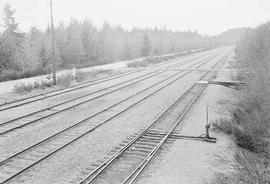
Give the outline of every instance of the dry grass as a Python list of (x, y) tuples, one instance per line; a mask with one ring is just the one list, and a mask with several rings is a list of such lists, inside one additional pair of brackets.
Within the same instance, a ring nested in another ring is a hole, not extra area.
[(88, 79), (94, 79), (98, 77), (100, 75), (105, 76), (103, 75), (108, 76), (113, 75), (114, 71), (111, 69), (97, 69), (99, 70), (85, 71), (77, 70), (76, 73), (76, 80), (77, 82), (81, 82)]
[(238, 170), (240, 171), (239, 180), (242, 181), (247, 184), (251, 184), (255, 183), (262, 184), (266, 184), (270, 182), (270, 165), (269, 159), (261, 155), (259, 155), (249, 152), (245, 150), (239, 150), (236, 154), (235, 158), (239, 166)]
[(112, 75), (113, 74), (113, 70), (111, 69), (97, 69), (99, 70), (95, 70), (90, 73), (90, 75), (95, 75), (96, 76), (100, 74), (103, 75)]
[(147, 67), (149, 64), (147, 60), (137, 61), (135, 59), (135, 61), (127, 63), (127, 67), (137, 68), (142, 67)]
[(40, 83), (36, 82), (33, 84), (29, 83), (31, 84), (20, 83), (15, 85), (14, 88), (14, 92), (23, 95), (21, 94), (26, 94), (31, 92), (36, 89), (46, 89), (44, 88), (52, 87), (52, 82), (42, 82)]
[[(76, 80), (77, 82), (81, 82), (85, 80), (86, 80), (86, 79), (91, 77), (92, 78), (89, 72), (83, 72), (79, 70), (79, 71), (76, 72)], [(97, 76), (92, 77), (94, 78)]]
[[(81, 70), (76, 71), (76, 78), (74, 81), (74, 78), (72, 74), (66, 74), (61, 76), (57, 78), (57, 86), (64, 87), (70, 87), (75, 81), (77, 82), (82, 82), (88, 79), (92, 79), (96, 78), (100, 75), (105, 76), (103, 75), (108, 76), (113, 74), (113, 70), (109, 69), (102, 69), (98, 70), (94, 70), (90, 72), (86, 71), (88, 72), (79, 71)], [(26, 94), (31, 92), (36, 89), (44, 89), (50, 87), (54, 86), (53, 85), (52, 81), (48, 81), (50, 82), (40, 82), (42, 83), (35, 82), (33, 85), (32, 83), (28, 84), (23, 83), (17, 84), (14, 87), (14, 92), (23, 95), (21, 94)]]
[(223, 119), (217, 120), (212, 123), (214, 128), (219, 130), (227, 134), (235, 136), (233, 137), (237, 145), (250, 151), (257, 153), (266, 153), (268, 149), (266, 149), (269, 144), (268, 140), (269, 132), (269, 120), (268, 113), (264, 112), (260, 103), (256, 99), (251, 98), (246, 100), (246, 101), (238, 104), (238, 105), (231, 113), (231, 119)]
[(225, 174), (217, 174), (211, 183), (214, 184), (269, 184), (270, 182), (270, 163), (269, 159), (264, 156), (256, 154), (253, 153), (243, 149), (239, 149), (235, 155), (235, 160), (237, 164), (236, 171), (235, 173)]
[(245, 90), (243, 97), (240, 101), (236, 106), (236, 108), (231, 110), (231, 119), (220, 119), (213, 122), (212, 123), (214, 130), (218, 130), (232, 136), (234, 141), (239, 147), (235, 154), (235, 162), (237, 163), (236, 172), (227, 175), (221, 174), (217, 174), (215, 178), (211, 183), (220, 184), (270, 184), (270, 156), (269, 146), (270, 144), (269, 139), (270, 135), (269, 132), (269, 127), (270, 121), (268, 104), (269, 102), (265, 101), (261, 98), (257, 98), (253, 95), (247, 95)]
[(270, 184), (270, 154), (269, 147), (270, 143), (269, 139), (270, 135), (269, 127), (270, 123), (269, 106), (270, 101), (265, 101), (265, 99), (257, 96), (256, 94), (246, 93), (249, 91), (244, 91), (243, 99), (240, 100), (235, 109), (231, 110), (231, 119), (220, 119), (213, 122), (212, 123), (215, 130), (218, 130), (232, 136), (234, 141), (239, 147), (235, 154), (235, 160), (238, 166), (236, 169), (236, 173), (225, 175), (217, 175), (212, 183), (219, 184)]
[(139, 61), (136, 61), (136, 60), (127, 64), (128, 67), (138, 68), (139, 67), (146, 67), (150, 64), (156, 64), (160, 63), (164, 61), (168, 61), (168, 60), (177, 58), (178, 57), (183, 56), (183, 54), (173, 54), (175, 55), (165, 56), (157, 56), (149, 57)]
[(63, 75), (57, 78), (57, 85), (64, 87), (69, 87), (71, 84), (73, 80), (74, 82), (74, 78), (73, 75), (69, 74), (64, 74), (66, 75)]
[(232, 136), (239, 147), (235, 154), (235, 160), (238, 165), (235, 175), (229, 176), (217, 176), (213, 183), (261, 184), (270, 184), (270, 152), (269, 148), (270, 142), (270, 84), (269, 80), (270, 76), (270, 65), (269, 61), (270, 55), (270, 37), (268, 36), (270, 32), (270, 22), (260, 26), (256, 29), (250, 32), (246, 38), (238, 45), (236, 56), (237, 61), (234, 65), (240, 68), (246, 68), (250, 69), (249, 73), (239, 73), (239, 75), (235, 78), (248, 84), (247, 87), (240, 90), (241, 98), (235, 109), (231, 110), (231, 120), (218, 120), (213, 122), (214, 128), (219, 130)]

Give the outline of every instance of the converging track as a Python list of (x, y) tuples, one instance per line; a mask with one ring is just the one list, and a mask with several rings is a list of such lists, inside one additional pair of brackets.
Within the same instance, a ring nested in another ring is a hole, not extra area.
[[(191, 87), (173, 103), (146, 128), (122, 148), (99, 166), (88, 175), (79, 182), (78, 184), (100, 183), (104, 184), (109, 183), (113, 183), (117, 184), (120, 183), (124, 184), (129, 183), (134, 183), (139, 176), (143, 169), (147, 166), (157, 153), (163, 144), (169, 139), (174, 136), (178, 132), (174, 132), (175, 128), (180, 124), (182, 119), (186, 113), (196, 100), (206, 88), (207, 84), (195, 84)], [(206, 72), (199, 80), (211, 80), (215, 76), (215, 72)], [(217, 63), (214, 67), (220, 63)]]
[[(165, 71), (166, 68), (174, 68), (187, 65), (187, 68), (199, 68), (207, 64), (214, 68), (226, 61), (232, 50), (227, 49), (226, 51), (207, 52), (191, 57), (186, 58), (181, 62), (176, 62), (168, 63), (164, 65), (160, 64), (158, 67), (163, 66), (163, 70), (157, 68), (153, 71), (144, 73), (142, 69), (88, 83), (82, 85), (62, 92), (58, 91), (50, 93), (47, 97), (38, 96), (13, 102), (2, 106), (2, 112), (6, 111), (40, 101), (44, 100), (50, 97), (60, 96), (66, 93), (84, 88), (125, 76), (134, 74), (138, 72), (140, 75), (114, 84), (88, 93), (85, 92), (81, 95), (45, 107), (27, 114), (0, 123), (0, 135), (5, 136), (13, 136), (9, 133), (17, 134), (21, 132), (15, 131), (34, 124), (48, 118), (52, 118), (58, 114), (63, 113), (68, 113), (65, 111), (79, 109), (81, 105), (100, 98), (110, 95), (145, 81), (152, 79), (154, 82), (139, 90), (130, 94), (92, 114), (75, 122), (71, 125), (35, 143), (0, 160), (0, 183), (4, 183), (9, 182), (38, 164), (85, 136), (131, 109), (134, 109), (139, 104), (156, 95), (162, 90), (182, 79), (196, 72), (192, 71)], [(115, 154), (86, 176), (79, 183), (88, 183), (92, 182), (99, 183), (128, 183), (135, 181), (144, 168), (155, 155), (163, 144), (174, 132), (176, 126), (180, 123), (182, 118), (191, 106), (204, 90), (207, 85), (203, 84), (194, 84), (173, 103), (145, 129)], [(196, 71), (200, 74), (199, 80), (211, 80), (216, 72)], [(96, 121), (93, 119), (99, 115), (105, 116), (102, 121)], [(162, 77), (163, 73), (167, 76)]]
[[(17, 107), (31, 103), (42, 100), (59, 95), (61, 95), (65, 93), (71, 92), (95, 85), (101, 83), (126, 76), (133, 74), (138, 73), (143, 71), (143, 69), (138, 69), (120, 74), (118, 74), (108, 77), (101, 78), (93, 81), (79, 83), (81, 84), (74, 85), (65, 89), (60, 89), (44, 93), (31, 96), (19, 99), (12, 101), (6, 102), (2, 104), (0, 104), (0, 111), (2, 111)], [(183, 62), (190, 59), (190, 58), (194, 59), (201, 56), (201, 54), (196, 54), (188, 57), (184, 57), (182, 62)], [(168, 64), (161, 63), (150, 67), (148, 68), (153, 68), (166, 65), (165, 66), (169, 67), (173, 65), (169, 64), (169, 66), (167, 66)], [(176, 64), (179, 64), (179, 61), (177, 61)]]
[[(135, 78), (133, 78), (127, 81), (121, 81), (120, 83), (114, 84), (105, 88), (100, 89), (96, 91), (80, 95), (73, 98), (61, 102), (53, 105), (47, 106), (41, 109), (16, 118), (10, 119), (4, 122), (0, 122), (0, 135), (3, 135), (13, 131), (19, 129), (37, 122), (44, 119), (63, 112), (68, 110), (96, 99), (112, 93), (121, 89), (126, 88), (145, 80), (155, 77), (160, 74), (167, 72), (163, 70), (159, 70), (141, 75)], [(186, 60), (186, 61), (168, 66), (165, 68), (172, 67), (177, 67), (185, 65), (190, 60)], [(206, 62), (214, 56), (208, 56), (201, 59), (204, 60), (206, 57)], [(192, 64), (189, 68), (196, 66), (198, 62)], [(200, 64), (203, 65), (204, 63)]]

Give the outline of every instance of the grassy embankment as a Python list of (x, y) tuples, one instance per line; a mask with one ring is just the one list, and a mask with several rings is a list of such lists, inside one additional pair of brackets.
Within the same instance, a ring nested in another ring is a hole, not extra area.
[[(111, 76), (111, 75), (119, 73), (119, 72), (108, 69), (105, 70), (101, 69), (99, 70), (94, 70), (89, 72), (85, 72), (79, 71), (81, 70), (76, 71), (76, 76), (75, 81), (72, 74), (66, 74), (61, 76), (57, 78), (57, 87), (63, 88), (72, 86), (72, 85), (88, 80), (92, 80), (98, 78), (100, 77), (98, 76)], [(40, 83), (36, 82), (34, 84), (30, 83), (29, 84), (21, 83), (18, 84), (14, 86), (14, 92), (20, 94), (26, 94), (31, 92), (34, 90), (39, 89), (43, 90), (47, 88), (51, 88), (54, 87), (52, 80), (48, 80), (46, 83), (45, 81)]]
[(247, 86), (240, 90), (240, 98), (238, 99), (238, 103), (232, 111), (231, 109), (231, 119), (223, 119), (213, 122), (215, 129), (223, 132), (232, 136), (238, 148), (235, 154), (235, 160), (238, 166), (235, 173), (225, 176), (218, 176), (213, 183), (224, 183), (263, 184), (270, 184), (270, 153), (269, 149), (270, 141), (270, 64), (270, 23), (262, 25), (248, 33), (244, 39), (237, 45), (236, 52), (236, 66), (240, 68), (244, 68), (249, 70), (249, 72), (239, 72), (238, 79), (247, 83)]
[[(75, 83), (81, 82), (86, 80), (98, 78), (96, 77), (100, 75), (107, 76), (109, 76), (115, 73), (111, 70), (97, 70), (89, 72), (83, 72), (79, 70), (76, 73), (76, 78), (74, 82), (74, 78), (71, 74), (67, 74), (62, 76), (57, 79), (57, 85), (61, 87), (68, 87)], [(145, 67), (149, 65), (150, 64), (157, 64), (167, 60), (174, 59), (178, 57), (183, 56), (183, 53), (178, 53), (173, 55), (165, 56), (161, 56), (149, 57), (139, 61), (134, 61), (127, 64), (127, 67), (133, 68), (133, 67), (137, 68), (138, 67)], [(53, 87), (52, 81), (47, 81), (49, 82), (45, 82), (39, 83), (37, 82), (33, 84), (27, 84), (21, 83), (17, 85), (15, 85), (14, 90), (15, 93), (22, 94), (26, 94), (31, 92), (36, 89), (44, 89), (49, 87)]]
[(172, 59), (174, 59), (181, 56), (188, 54), (186, 53), (187, 54), (181, 53), (176, 53), (176, 54), (165, 56), (154, 56), (146, 58), (142, 60), (136, 60), (127, 64), (128, 67), (138, 68), (141, 67), (146, 67), (152, 64), (157, 64), (162, 62), (165, 61)]

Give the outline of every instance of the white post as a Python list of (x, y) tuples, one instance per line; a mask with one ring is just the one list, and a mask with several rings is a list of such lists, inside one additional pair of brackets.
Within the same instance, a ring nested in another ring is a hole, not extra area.
[(76, 69), (77, 68), (73, 67), (72, 72), (72, 74), (74, 78), (75, 81), (76, 78)]

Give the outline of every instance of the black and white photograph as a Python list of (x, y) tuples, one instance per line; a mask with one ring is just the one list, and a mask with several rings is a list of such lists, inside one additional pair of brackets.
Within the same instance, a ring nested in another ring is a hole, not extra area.
[(264, 0), (21, 0), (0, 0), (0, 184), (270, 184), (270, 0)]

